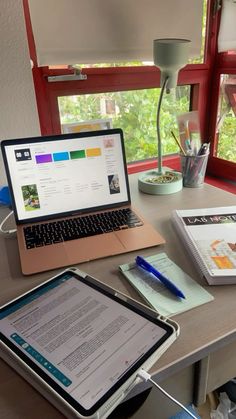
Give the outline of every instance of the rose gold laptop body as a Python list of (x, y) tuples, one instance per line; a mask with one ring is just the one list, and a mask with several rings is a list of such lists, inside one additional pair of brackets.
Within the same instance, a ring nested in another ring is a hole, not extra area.
[[(26, 275), (80, 263), (158, 245), (165, 242), (162, 236), (135, 210), (134, 211), (143, 224), (136, 227), (92, 236), (30, 249), (25, 248), (24, 228), (29, 225), (45, 223), (67, 218), (84, 216), (126, 207), (131, 207), (130, 196), (123, 141), (123, 132), (119, 129), (97, 131), (84, 133), (3, 141), (1, 145), (17, 226), (17, 235), (22, 272)], [(30, 207), (30, 197), (27, 190), (29, 186), (37, 191), (37, 203), (36, 208)], [(114, 173), (117, 186), (115, 192), (108, 188), (114, 179)], [(69, 184), (70, 176), (72, 185), (78, 193), (71, 193)], [(80, 208), (80, 197), (89, 202)], [(47, 185), (61, 185), (65, 192)], [(65, 208), (69, 195), (74, 202)], [(105, 205), (101, 205), (101, 198), (104, 194)], [(58, 209), (55, 209), (55, 199), (58, 199)], [(86, 172), (89, 164), (91, 168)], [(86, 173), (88, 178), (85, 183)]]

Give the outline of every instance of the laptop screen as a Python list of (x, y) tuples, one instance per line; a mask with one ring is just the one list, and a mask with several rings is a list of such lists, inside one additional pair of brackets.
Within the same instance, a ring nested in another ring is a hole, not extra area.
[(110, 208), (129, 203), (130, 199), (122, 131), (118, 129), (88, 132), (47, 137), (41, 137), (26, 139), (2, 141), (1, 145), (16, 218), (17, 222), (27, 222), (52, 218), (56, 216), (83, 213), (95, 210)]

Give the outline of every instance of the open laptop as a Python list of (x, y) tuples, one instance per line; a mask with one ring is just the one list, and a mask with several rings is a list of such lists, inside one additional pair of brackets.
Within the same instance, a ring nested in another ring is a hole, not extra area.
[(164, 243), (164, 240), (158, 232), (131, 208), (131, 202), (126, 165), (123, 134), (121, 129), (112, 129), (108, 130), (95, 131), (61, 135), (10, 140), (1, 141), (1, 146), (17, 227), (17, 234), (22, 272), (26, 275), (131, 251)]

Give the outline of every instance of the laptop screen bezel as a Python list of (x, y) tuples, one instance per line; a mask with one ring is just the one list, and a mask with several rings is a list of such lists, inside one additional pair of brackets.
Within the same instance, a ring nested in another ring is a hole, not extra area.
[[(125, 151), (123, 131), (119, 128), (113, 128), (115, 129), (110, 129), (95, 131), (54, 135), (33, 137), (26, 138), (5, 140), (1, 141), (1, 149), (8, 183), (12, 207), (14, 213), (16, 224), (28, 224), (52, 219), (59, 218), (82, 215), (83, 214), (120, 207), (127, 206), (131, 204), (130, 190), (129, 185)], [(125, 180), (128, 200), (117, 203), (104, 205), (82, 209), (77, 209), (70, 211), (56, 213), (32, 218), (28, 218), (24, 220), (19, 219), (15, 197), (6, 153), (6, 147), (10, 145), (25, 145), (39, 142), (61, 140), (68, 140), (73, 139), (109, 135), (113, 135), (118, 134), (120, 138), (121, 145)]]

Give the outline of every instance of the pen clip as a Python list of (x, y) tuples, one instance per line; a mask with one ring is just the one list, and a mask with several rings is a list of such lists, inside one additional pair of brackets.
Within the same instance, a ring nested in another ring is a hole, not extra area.
[(149, 266), (148, 262), (147, 264), (146, 261), (144, 259), (139, 256), (138, 257), (137, 255), (136, 260), (137, 265), (149, 271), (150, 271)]

